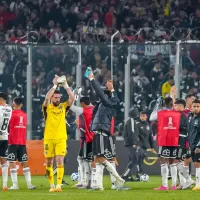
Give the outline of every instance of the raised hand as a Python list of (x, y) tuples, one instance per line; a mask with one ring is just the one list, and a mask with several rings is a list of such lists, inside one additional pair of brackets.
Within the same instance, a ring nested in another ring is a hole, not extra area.
[(55, 75), (55, 76), (52, 82), (53, 82), (54, 85), (58, 85), (58, 78), (61, 78), (59, 76)]
[(108, 80), (106, 84), (107, 89), (110, 91), (112, 91), (114, 89), (112, 80)]

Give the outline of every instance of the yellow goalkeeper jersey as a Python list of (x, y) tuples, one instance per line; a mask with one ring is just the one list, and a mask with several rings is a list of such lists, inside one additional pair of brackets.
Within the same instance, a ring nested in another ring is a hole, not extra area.
[(42, 108), (45, 121), (44, 140), (49, 139), (67, 139), (66, 118), (66, 114), (69, 107), (68, 101), (64, 103), (61, 103), (57, 106), (51, 105), (53, 104), (48, 104), (48, 105), (46, 108), (43, 104)]

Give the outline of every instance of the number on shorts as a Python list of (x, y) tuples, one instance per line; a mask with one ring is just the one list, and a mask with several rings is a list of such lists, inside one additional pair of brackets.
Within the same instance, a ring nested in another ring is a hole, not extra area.
[(3, 123), (1, 127), (1, 131), (3, 131), (7, 130), (8, 125), (9, 121), (9, 118), (4, 118)]

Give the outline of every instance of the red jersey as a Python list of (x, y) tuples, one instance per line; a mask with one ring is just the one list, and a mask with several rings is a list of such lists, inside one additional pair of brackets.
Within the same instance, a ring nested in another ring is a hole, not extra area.
[(84, 132), (86, 142), (88, 143), (93, 141), (94, 135), (94, 133), (90, 131), (90, 127), (92, 119), (93, 111), (94, 106), (93, 108), (93, 106), (89, 106), (83, 109), (83, 115), (82, 113), (83, 118), (82, 119), (80, 115), (79, 120), (79, 129)]
[(178, 146), (179, 137), (180, 131), (180, 122), (181, 116), (180, 112), (179, 112), (172, 110), (162, 110), (158, 112), (158, 146)]
[(9, 133), (8, 144), (22, 145), (26, 145), (26, 131), (27, 121), (27, 117), (26, 113), (21, 110), (14, 110), (13, 109), (12, 114), (10, 121), (9, 128)]

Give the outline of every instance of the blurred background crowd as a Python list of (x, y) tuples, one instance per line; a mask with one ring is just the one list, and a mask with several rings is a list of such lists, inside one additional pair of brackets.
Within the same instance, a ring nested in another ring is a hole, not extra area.
[[(33, 130), (33, 138), (42, 138), (44, 123), (41, 111), (41, 105), (48, 90), (52, 85), (52, 80), (55, 74), (60, 75), (65, 75), (73, 90), (76, 86), (76, 70), (78, 62), (79, 49), (77, 44), (81, 43), (81, 65), (83, 94), (90, 96), (92, 101), (96, 101), (95, 94), (83, 75), (88, 65), (93, 68), (96, 78), (102, 86), (105, 85), (106, 80), (111, 78), (111, 56), (110, 45), (105, 42), (110, 41), (111, 35), (119, 29), (120, 33), (116, 37), (113, 52), (113, 82), (121, 102), (116, 111), (115, 135), (122, 135), (124, 116), (124, 76), (128, 53), (131, 55), (131, 80), (130, 84), (131, 96), (131, 106), (137, 107), (140, 111), (152, 109), (158, 96), (166, 97), (169, 93), (171, 87), (174, 83), (174, 70), (176, 59), (176, 44), (151, 45), (142, 43), (146, 41), (152, 41), (186, 39), (200, 39), (200, 0), (79, 0), (6, 0), (0, 2), (0, 91), (8, 92), (12, 104), (12, 98), (17, 95), (23, 95), (26, 99), (26, 82), (28, 58), (28, 49), (26, 45), (27, 41), (38, 43), (32, 47), (32, 70)], [(191, 94), (198, 95), (200, 84), (200, 44), (183, 44), (181, 48), (181, 97)], [(69, 113), (67, 120), (70, 138), (74, 140), (76, 127), (74, 123), (75, 117), (74, 113)], [(64, 99), (66, 94), (61, 88)], [(24, 107), (26, 111), (26, 101)]]

